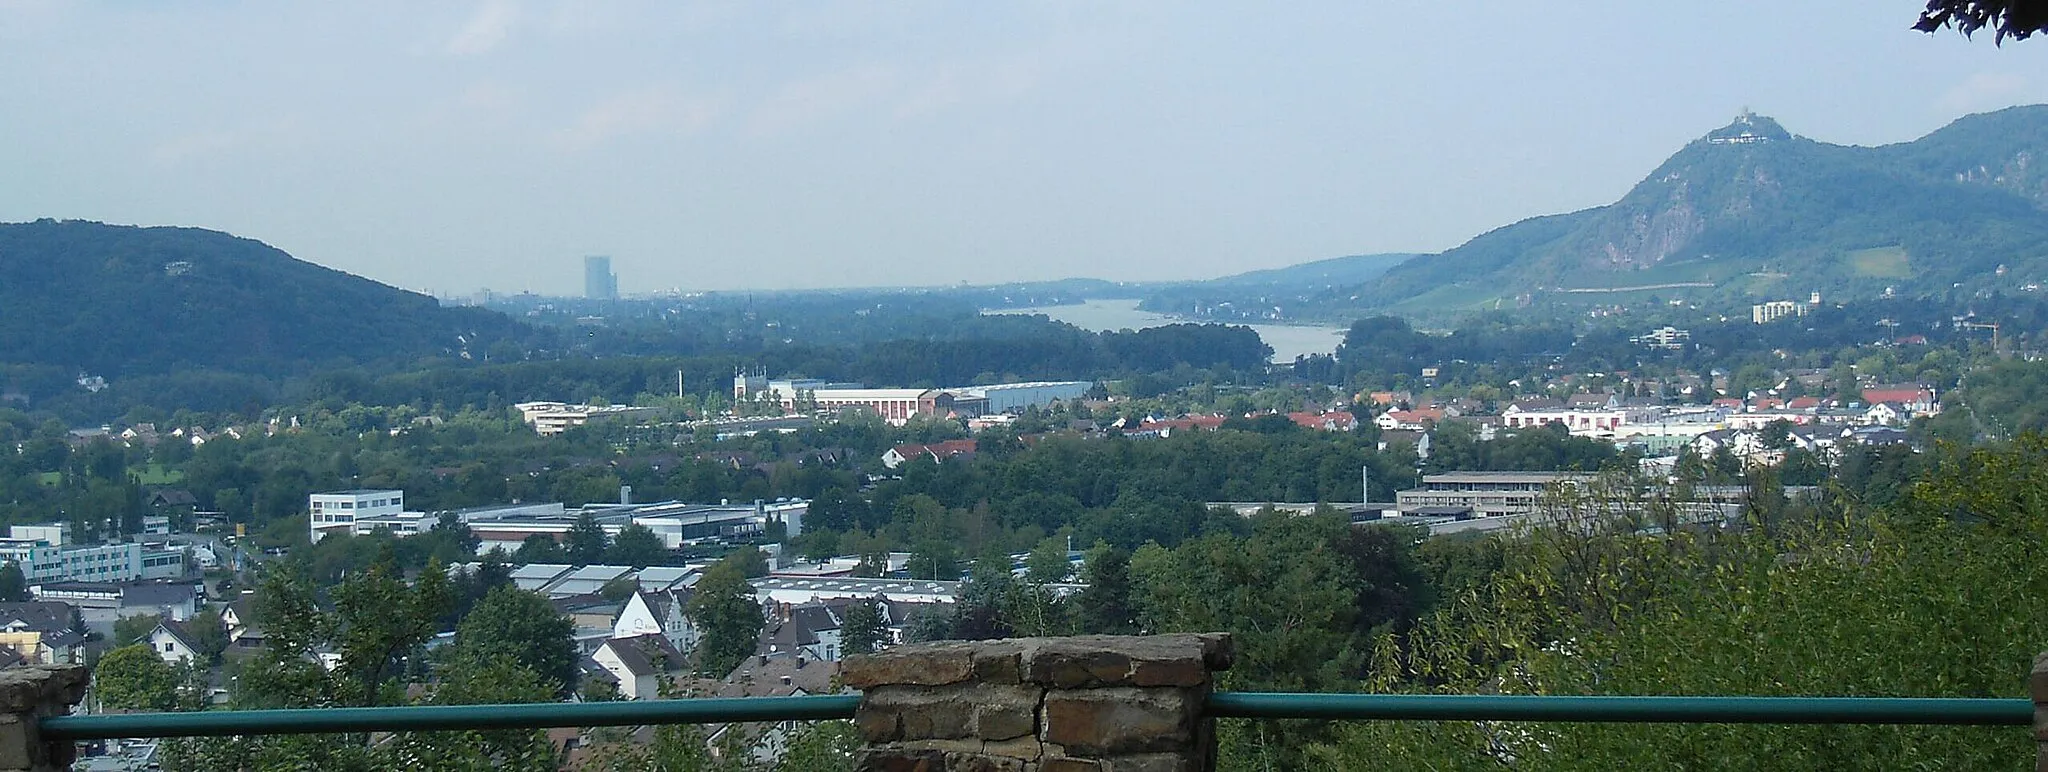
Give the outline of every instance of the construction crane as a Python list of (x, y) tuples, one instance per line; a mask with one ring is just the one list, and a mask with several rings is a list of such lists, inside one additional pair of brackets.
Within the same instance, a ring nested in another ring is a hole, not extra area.
[(1999, 346), (1999, 338), (2000, 326), (1996, 323), (1986, 323), (1966, 321), (1956, 321), (1956, 327), (1966, 329), (1989, 329), (1992, 333), (1992, 341), (1996, 351)]

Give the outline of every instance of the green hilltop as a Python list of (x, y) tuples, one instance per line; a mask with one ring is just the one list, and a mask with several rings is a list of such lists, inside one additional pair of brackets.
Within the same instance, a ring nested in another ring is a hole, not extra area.
[(524, 327), (503, 314), (479, 309), (440, 307), (435, 299), (306, 262), (257, 241), (195, 228), (117, 226), (94, 222), (42, 220), (0, 227), (0, 362), (64, 366), (104, 375), (163, 371), (192, 367), (244, 371), (273, 371), (330, 362), (406, 361), (423, 357), (479, 355), (491, 342), (524, 336)]
[(1836, 146), (1791, 134), (1770, 118), (1748, 114), (1689, 143), (1613, 204), (1567, 214), (1533, 218), (1488, 232), (1444, 253), (1416, 257), (1371, 280), (1325, 292), (1316, 301), (1326, 308), (1387, 309), (1427, 315), (1508, 303), (1610, 298), (1648, 292), (1738, 303), (1758, 298), (1803, 297), (1812, 290), (1834, 296), (1927, 295), (1960, 289), (2010, 291), (2048, 281), (2048, 162), (2048, 106), (2027, 106), (1967, 117), (1916, 141), (1880, 147)]

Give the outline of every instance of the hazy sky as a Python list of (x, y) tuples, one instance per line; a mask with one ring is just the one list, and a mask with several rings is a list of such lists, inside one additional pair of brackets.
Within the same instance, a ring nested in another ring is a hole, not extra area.
[(1760, 2), (916, 2), (269, 2), (85, 3), (0, 0), (0, 221), (50, 217), (209, 227), (263, 240), (312, 261), (415, 290), (581, 292), (581, 255), (611, 254), (624, 291), (994, 282), (1082, 275), (1121, 279), (1205, 277), (1350, 253), (1440, 250), (1515, 219), (1609, 203), (1678, 147), (1750, 107), (1811, 138), (1862, 145), (1909, 140), (1966, 113), (2048, 99), (2048, 40), (2006, 44), (1908, 31), (1921, 0)]

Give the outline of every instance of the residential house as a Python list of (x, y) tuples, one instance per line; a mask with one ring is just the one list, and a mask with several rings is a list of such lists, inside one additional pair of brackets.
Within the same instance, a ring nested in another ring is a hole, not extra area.
[(630, 638), (651, 634), (660, 634), (678, 651), (686, 653), (693, 651), (701, 637), (696, 626), (687, 613), (689, 591), (638, 591), (626, 601), (613, 623), (612, 639)]
[(1390, 410), (1375, 417), (1374, 422), (1382, 431), (1402, 430), (1417, 431), (1426, 430), (1445, 418), (1445, 410), (1437, 407), (1425, 407), (1411, 410)]
[(24, 661), (42, 664), (78, 663), (84, 661), (84, 634), (74, 626), (75, 610), (71, 605), (54, 601), (0, 602), (0, 645), (20, 656)]
[(684, 670), (685, 658), (661, 633), (651, 633), (634, 637), (607, 639), (589, 657), (617, 680), (620, 697), (630, 700), (659, 698), (662, 680)]
[(1863, 389), (1861, 393), (1863, 403), (1870, 405), (1890, 403), (1910, 416), (1919, 414), (1939, 412), (1939, 405), (1933, 388), (1917, 384), (1879, 385)]
[(200, 649), (194, 642), (194, 638), (190, 630), (182, 622), (162, 617), (158, 624), (144, 639), (163, 661), (170, 664), (184, 664), (200, 658)]
[(1900, 404), (1891, 402), (1881, 402), (1870, 405), (1863, 413), (1861, 420), (1864, 424), (1884, 426), (1898, 426), (1911, 416), (1911, 412)]
[(120, 589), (121, 596), (119, 610), (120, 616), (153, 615), (165, 616), (180, 622), (190, 619), (196, 612), (199, 606), (197, 586), (189, 583), (142, 583), (123, 585)]
[(1125, 428), (1124, 435), (1135, 438), (1157, 437), (1162, 438), (1170, 437), (1177, 432), (1212, 431), (1219, 430), (1227, 418), (1220, 415), (1195, 415), (1172, 419), (1160, 420), (1148, 419), (1141, 422), (1134, 428)]
[(1331, 411), (1329, 412), (1293, 412), (1287, 414), (1289, 419), (1299, 426), (1314, 430), (1348, 432), (1356, 430), (1358, 423), (1355, 415), (1347, 411)]
[(972, 439), (959, 439), (930, 444), (907, 444), (894, 447), (885, 452), (881, 458), (886, 468), (894, 469), (911, 460), (923, 458), (938, 463), (957, 458), (972, 458), (976, 451), (978, 443)]
[(1393, 447), (1403, 445), (1413, 446), (1417, 460), (1425, 460), (1429, 457), (1431, 437), (1429, 432), (1413, 430), (1389, 430), (1382, 432), (1377, 443), (1377, 451), (1384, 453)]
[[(797, 655), (750, 658), (715, 685), (704, 684), (694, 688), (709, 696), (735, 698), (795, 696), (833, 693), (838, 668), (835, 662), (821, 662)], [(805, 722), (782, 721), (773, 723), (757, 722), (707, 726), (707, 745), (716, 753), (730, 745), (746, 748), (754, 764), (763, 766), (776, 764), (788, 749), (790, 740)], [(739, 740), (734, 742), (733, 733), (739, 733)]]

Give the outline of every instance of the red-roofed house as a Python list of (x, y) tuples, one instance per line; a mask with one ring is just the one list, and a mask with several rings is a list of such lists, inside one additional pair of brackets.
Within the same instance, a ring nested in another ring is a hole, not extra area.
[(1930, 386), (1910, 385), (1886, 385), (1869, 387), (1862, 391), (1863, 401), (1869, 405), (1888, 403), (1896, 404), (1910, 413), (1915, 414), (1937, 412), (1935, 392)]
[(970, 458), (975, 454), (978, 444), (974, 439), (960, 439), (931, 444), (907, 444), (894, 447), (884, 453), (882, 459), (887, 468), (895, 469), (907, 461), (919, 458), (927, 458), (937, 463), (956, 458)]
[(1125, 433), (1132, 437), (1169, 437), (1176, 431), (1214, 431), (1220, 429), (1226, 418), (1220, 415), (1200, 415), (1157, 421), (1147, 420)]
[(1295, 423), (1305, 428), (1326, 431), (1354, 431), (1358, 425), (1356, 417), (1348, 411), (1333, 411), (1322, 413), (1300, 412), (1289, 413), (1288, 417)]
[(1375, 424), (1383, 430), (1422, 430), (1428, 428), (1445, 417), (1445, 411), (1440, 408), (1431, 407), (1405, 411), (1395, 410), (1384, 413), (1374, 419)]

